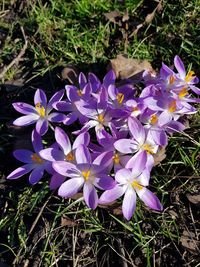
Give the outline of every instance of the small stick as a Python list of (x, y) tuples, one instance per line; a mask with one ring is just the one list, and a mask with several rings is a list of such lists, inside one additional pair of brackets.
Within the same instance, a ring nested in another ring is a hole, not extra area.
[(23, 35), (24, 40), (25, 42), (23, 47), (17, 57), (12, 60), (9, 65), (6, 66), (0, 74), (0, 79), (3, 79), (4, 76), (11, 67), (12, 69), (12, 66), (16, 64), (17, 66), (19, 62), (25, 53), (26, 50), (28, 45), (28, 41), (24, 31), (23, 26), (20, 27), (20, 28)]

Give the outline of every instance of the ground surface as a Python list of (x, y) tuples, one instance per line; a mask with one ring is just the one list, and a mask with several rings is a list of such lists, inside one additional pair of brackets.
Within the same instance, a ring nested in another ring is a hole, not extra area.
[(173, 61), (173, 57), (177, 54), (200, 76), (200, 5), (199, 0), (155, 1), (122, 0), (118, 1), (96, 0), (75, 0), (71, 1), (55, 0), (44, 1), (40, 0), (2, 0), (0, 4), (0, 72), (1, 83), (0, 88), (0, 199), (0, 266), (28, 266), (32, 267), (47, 266), (142, 266), (200, 266), (200, 222), (200, 189), (199, 182), (200, 118), (199, 113), (188, 119), (190, 126), (185, 135), (175, 135), (170, 141), (167, 151), (167, 157), (152, 173), (152, 190), (157, 192), (165, 208), (162, 214), (148, 210), (139, 202), (135, 214), (130, 222), (125, 221), (120, 214), (120, 208), (99, 208), (95, 211), (90, 210), (79, 200), (61, 200), (55, 192), (49, 192), (47, 176), (37, 186), (30, 187), (25, 177), (20, 180), (9, 182), (5, 178), (18, 164), (12, 156), (12, 149), (26, 145), (31, 130), (14, 128), (11, 120), (18, 115), (12, 108), (11, 103), (18, 100), (31, 102), (35, 88), (44, 88), (49, 95), (61, 88), (68, 82), (62, 69), (70, 64), (84, 72), (93, 71), (101, 77), (105, 74), (109, 59), (114, 58), (119, 54), (126, 54), (131, 58), (148, 59), (156, 71), (160, 67), (162, 61), (170, 65)]

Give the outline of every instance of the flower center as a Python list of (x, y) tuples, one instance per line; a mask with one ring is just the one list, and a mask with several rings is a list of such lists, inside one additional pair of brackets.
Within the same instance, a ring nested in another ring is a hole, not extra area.
[(123, 104), (122, 103), (124, 99), (124, 94), (122, 93), (118, 93), (116, 97), (117, 100), (119, 104)]
[(38, 113), (41, 117), (45, 117), (45, 112), (46, 114), (45, 108), (40, 104), (42, 103), (37, 103), (35, 106), (36, 109)]
[(137, 181), (133, 181), (131, 184), (132, 187), (136, 189), (140, 190), (144, 187), (140, 185)]
[(178, 98), (182, 98), (186, 96), (188, 92), (186, 88), (184, 88), (186, 87), (182, 88), (178, 95), (180, 97)]
[(154, 154), (153, 147), (149, 144), (144, 144), (142, 147), (143, 151), (144, 150), (149, 154)]
[(132, 111), (135, 112), (133, 111), (138, 111), (140, 109), (136, 106), (134, 107), (132, 107)]
[(33, 162), (38, 164), (42, 164), (44, 161), (40, 156), (35, 153), (31, 155), (31, 158)]
[(100, 123), (104, 123), (104, 115), (103, 114), (99, 114), (97, 118), (99, 122)]
[(77, 90), (78, 97), (79, 95), (81, 98), (82, 95), (82, 91), (80, 90), (81, 89)]
[(153, 114), (152, 116), (151, 114), (150, 123), (154, 125), (155, 124), (157, 123), (158, 119), (157, 115), (155, 114)]
[(195, 78), (195, 72), (193, 71), (189, 71), (186, 76), (185, 78), (185, 82), (189, 82), (193, 79)]
[(173, 113), (176, 109), (176, 100), (172, 100), (169, 105), (168, 110), (169, 112)]
[(82, 175), (86, 182), (87, 181), (88, 181), (91, 171), (89, 170), (85, 171), (82, 171)]
[(66, 160), (69, 161), (73, 161), (75, 158), (72, 152), (69, 152), (65, 157)]
[(169, 84), (171, 85), (174, 83), (175, 79), (175, 78), (172, 74), (169, 79)]
[(119, 164), (120, 163), (120, 159), (119, 154), (115, 152), (113, 158), (113, 160), (115, 164)]

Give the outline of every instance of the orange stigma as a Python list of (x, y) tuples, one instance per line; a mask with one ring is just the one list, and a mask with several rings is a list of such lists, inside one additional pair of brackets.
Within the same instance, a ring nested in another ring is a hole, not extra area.
[(31, 158), (33, 162), (38, 164), (42, 164), (44, 161), (40, 156), (35, 153), (31, 155)]

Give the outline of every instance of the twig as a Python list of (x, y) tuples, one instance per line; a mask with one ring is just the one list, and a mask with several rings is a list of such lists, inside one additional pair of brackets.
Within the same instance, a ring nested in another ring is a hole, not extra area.
[(20, 27), (20, 28), (25, 42), (23, 47), (17, 57), (12, 60), (9, 65), (6, 66), (0, 74), (0, 79), (3, 79), (4, 76), (11, 67), (12, 69), (12, 66), (16, 64), (17, 66), (19, 62), (25, 53), (26, 50), (28, 45), (28, 41), (24, 31), (23, 26)]

